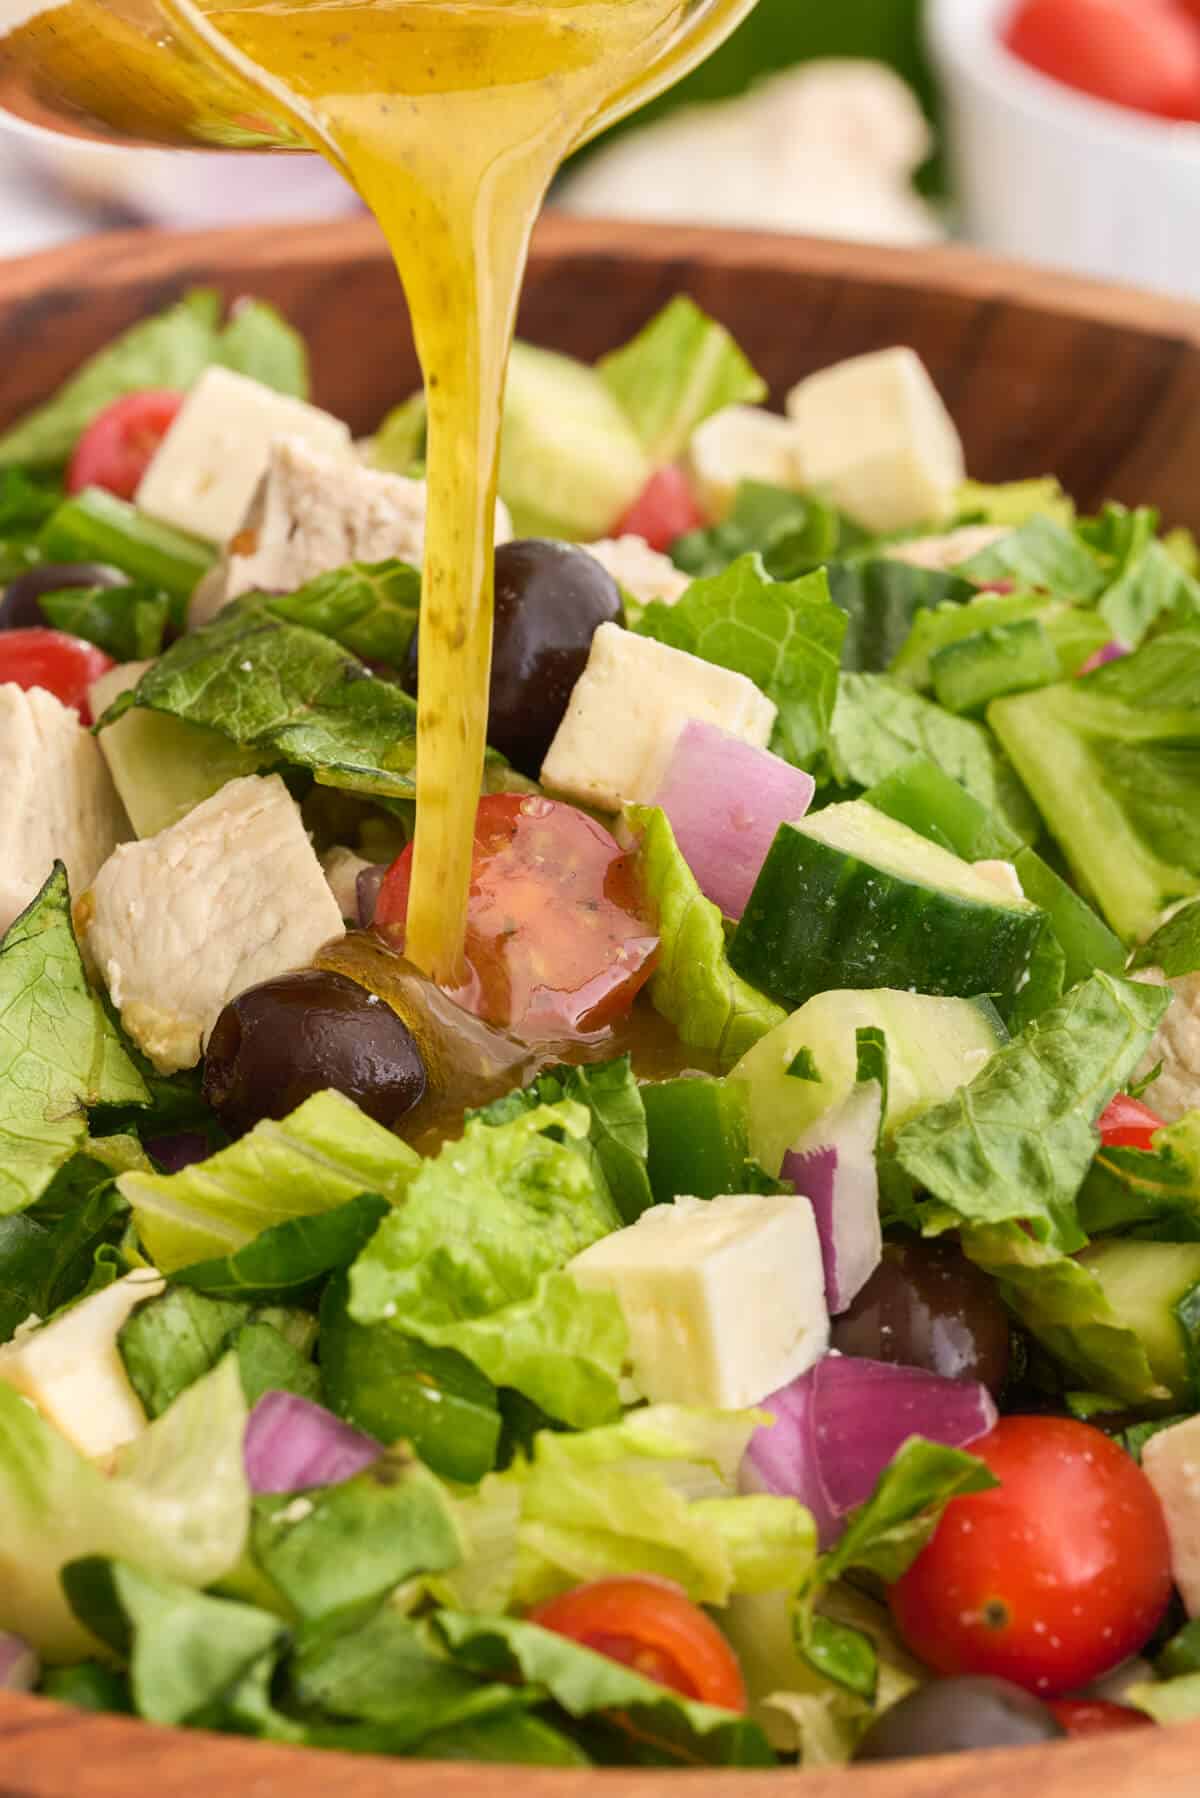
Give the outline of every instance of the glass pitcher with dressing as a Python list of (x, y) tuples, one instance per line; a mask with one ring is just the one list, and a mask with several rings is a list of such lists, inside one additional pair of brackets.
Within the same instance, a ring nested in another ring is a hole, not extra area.
[[(476, 803), (484, 764), (491, 643), (494, 508), (505, 369), (532, 225), (554, 172), (572, 150), (684, 74), (726, 36), (755, 0), (0, 0), (0, 108), (29, 125), (160, 146), (316, 148), (346, 175), (375, 214), (388, 240), (406, 291), (428, 399), (428, 507), (419, 630), (420, 687), (416, 736), (416, 833), (405, 952), (420, 969), (448, 989), (460, 985)], [(366, 331), (363, 356), (385, 354)]]

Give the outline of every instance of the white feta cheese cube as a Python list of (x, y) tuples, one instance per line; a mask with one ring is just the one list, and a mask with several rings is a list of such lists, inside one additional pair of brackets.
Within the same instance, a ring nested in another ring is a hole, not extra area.
[(1131, 978), (1150, 984), (1168, 987), (1172, 994), (1170, 1004), (1153, 1040), (1137, 1071), (1136, 1078), (1143, 1079), (1161, 1063), (1161, 1071), (1146, 1094), (1146, 1102), (1168, 1123), (1176, 1122), (1189, 1112), (1200, 1107), (1200, 972), (1168, 979), (1160, 968), (1145, 968), (1132, 973)]
[(163, 1291), (165, 1283), (153, 1269), (139, 1269), (85, 1298), (47, 1324), (21, 1332), (0, 1350), (0, 1379), (20, 1393), (86, 1457), (99, 1460), (137, 1437), (147, 1425), (144, 1409), (128, 1378), (117, 1344), (117, 1335), (137, 1305)]
[(1200, 1417), (1191, 1417), (1152, 1436), (1143, 1447), (1142, 1466), (1163, 1508), (1169, 1538), (1172, 1574), (1190, 1618), (1200, 1615)]
[[(277, 593), (292, 592), (318, 576), (355, 562), (373, 563), (395, 558), (420, 568), (424, 554), (427, 495), (426, 482), (369, 468), (357, 460), (325, 454), (299, 438), (285, 437), (272, 444), (266, 468), (218, 564), (197, 586), (188, 612), (191, 629), (205, 623), (228, 602), (255, 589)], [(510, 516), (499, 500), (496, 509), (496, 542), (508, 541), (512, 533)]]
[(841, 362), (802, 381), (787, 397), (787, 413), (796, 423), (800, 478), (805, 488), (821, 491), (858, 523), (877, 533), (898, 530), (947, 516), (966, 473), (962, 444), (952, 418), (918, 355), (909, 348), (893, 348)]
[(633, 535), (578, 545), (606, 569), (623, 589), (643, 605), (657, 600), (673, 605), (691, 585), (691, 577), (678, 570), (668, 557), (652, 549), (643, 538)]
[(222, 543), (237, 529), (266, 466), (272, 443), (281, 436), (297, 437), (328, 454), (351, 459), (354, 451), (348, 426), (330, 414), (228, 369), (213, 365), (196, 382), (148, 466), (136, 494), (136, 504), (147, 516), (214, 543)]
[(44, 689), (24, 690), (12, 683), (0, 685), (0, 890), (0, 933), (4, 932), (44, 885), (57, 858), (65, 864), (73, 897), (80, 895), (115, 847), (130, 834), (128, 823), (96, 740), (80, 722), (78, 714)]
[(777, 708), (747, 677), (608, 622), (595, 631), (587, 663), (541, 769), (543, 784), (568, 798), (615, 813), (626, 802), (649, 802), (684, 724), (692, 720), (712, 724), (759, 748), (768, 744)]
[(755, 481), (788, 490), (799, 485), (797, 450), (798, 429), (794, 421), (758, 407), (730, 405), (710, 417), (692, 434), (687, 453), (688, 465), (701, 502), (712, 517), (720, 520), (729, 512), (741, 481)]
[(322, 945), (345, 934), (341, 910), (327, 884), (296, 805), (278, 776), (248, 776), (231, 781), (160, 834), (121, 847), (103, 866), (77, 910), (88, 950), (120, 1013), (123, 1027), (161, 1073), (196, 1065), (221, 1009), (234, 995), (268, 978), (307, 965)]
[(755, 1404), (799, 1376), (827, 1351), (829, 1336), (821, 1249), (812, 1207), (802, 1196), (732, 1195), (706, 1201), (685, 1197), (647, 1210), (635, 1224), (601, 1239), (569, 1262), (569, 1272), (582, 1289), (612, 1291), (618, 1297), (629, 1332), (633, 1382), (651, 1402), (735, 1409)]

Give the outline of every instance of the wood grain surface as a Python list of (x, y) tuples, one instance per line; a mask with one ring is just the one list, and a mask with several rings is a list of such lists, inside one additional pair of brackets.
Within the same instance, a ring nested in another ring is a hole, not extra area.
[[(1054, 471), (1085, 507), (1109, 497), (1159, 504), (1167, 521), (1200, 528), (1200, 307), (1022, 269), (952, 249), (908, 253), (752, 234), (719, 234), (548, 217), (538, 231), (520, 327), (529, 339), (590, 358), (624, 340), (675, 292), (686, 291), (730, 326), (769, 380), (776, 399), (801, 375), (838, 358), (899, 342), (912, 344), (928, 362), (963, 432), (973, 475), (996, 480)], [(428, 1764), (309, 1753), (75, 1712), (33, 1698), (0, 1697), (0, 1798), (537, 1798), (833, 1798), (1114, 1798), (1200, 1798), (1200, 1726), (1026, 1751), (907, 1762), (871, 1769), (767, 1773), (556, 1772), (466, 1764)], [(125, 325), (199, 282), (272, 299), (306, 334), (313, 356), (317, 400), (365, 431), (418, 381), (404, 305), (375, 227), (366, 220), (327, 226), (169, 236), (132, 234), (95, 239), (0, 267), (0, 424), (22, 413)]]

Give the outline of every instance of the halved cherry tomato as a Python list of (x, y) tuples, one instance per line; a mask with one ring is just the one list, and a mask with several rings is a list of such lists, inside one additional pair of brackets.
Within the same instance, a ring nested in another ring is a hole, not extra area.
[(1144, 1712), (1114, 1702), (1096, 1699), (1060, 1699), (1050, 1701), (1048, 1707), (1069, 1737), (1079, 1738), (1121, 1732), (1131, 1729), (1154, 1726), (1151, 1718)]
[(532, 1609), (528, 1620), (569, 1638), (686, 1697), (736, 1712), (746, 1711), (746, 1691), (737, 1658), (722, 1632), (679, 1586), (667, 1580), (640, 1576), (604, 1579), (575, 1588)]
[(993, 1489), (952, 1500), (928, 1545), (889, 1594), (893, 1616), (906, 1643), (934, 1670), (943, 1674), (986, 1674), (1008, 1679), (1045, 1698), (1079, 1689), (1140, 1650), (1167, 1609), (1172, 1587), (1167, 1532), (1159, 1501), (1145, 1474), (1124, 1451), (1097, 1429), (1071, 1419), (1010, 1415), (971, 1447), (1001, 1483)]
[(652, 549), (665, 551), (681, 536), (707, 523), (683, 472), (677, 465), (667, 465), (653, 474), (639, 496), (613, 529), (615, 536), (630, 534), (642, 537)]
[[(452, 994), (459, 1003), (488, 1022), (534, 1041), (594, 1031), (627, 1012), (637, 992), (652, 972), (659, 941), (630, 858), (603, 827), (571, 805), (537, 796), (508, 794), (483, 797), (478, 806), (466, 936), (467, 983)], [(375, 911), (375, 925), (402, 946), (412, 863), (411, 845), (392, 865), (384, 879)]]
[(93, 722), (87, 700), (87, 691), (92, 682), (115, 665), (110, 657), (94, 645), (72, 635), (47, 628), (27, 628), (0, 633), (0, 684), (12, 683), (24, 689), (42, 688), (51, 692), (66, 706), (75, 708), (85, 725)]
[(1003, 33), (1008, 47), (1023, 61), (1067, 85), (1120, 106), (1172, 118), (1200, 117), (1200, 32), (1175, 0), (1021, 0)]
[(1100, 1118), (1099, 1127), (1104, 1146), (1151, 1149), (1153, 1135), (1164, 1126), (1164, 1121), (1149, 1107), (1127, 1094), (1117, 1094)]
[(183, 394), (174, 390), (145, 389), (125, 395), (107, 406), (83, 432), (72, 455), (66, 478), (67, 491), (74, 493), (91, 486), (104, 488), (122, 498), (132, 499), (150, 462), (183, 403)]

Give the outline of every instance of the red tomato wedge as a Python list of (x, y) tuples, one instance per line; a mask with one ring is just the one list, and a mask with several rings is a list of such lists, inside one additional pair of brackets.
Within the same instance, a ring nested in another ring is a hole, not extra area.
[[(486, 1021), (533, 1041), (595, 1031), (625, 1014), (653, 969), (659, 939), (630, 858), (603, 827), (572, 805), (535, 796), (506, 794), (483, 797), (478, 807), (466, 935), (467, 983), (452, 994), (456, 1001)], [(387, 871), (376, 907), (374, 924), (402, 947), (412, 863), (411, 845)]]
[(115, 665), (111, 657), (91, 643), (63, 632), (35, 627), (0, 633), (0, 684), (12, 683), (24, 689), (42, 688), (54, 694), (63, 704), (76, 710), (85, 724), (93, 723), (87, 700), (87, 691), (92, 682)]
[(1081, 1738), (1114, 1733), (1144, 1727), (1154, 1727), (1152, 1719), (1145, 1713), (1121, 1704), (1097, 1699), (1061, 1699), (1050, 1701), (1048, 1707), (1069, 1737)]
[(908, 1646), (937, 1673), (997, 1675), (1046, 1698), (1078, 1689), (1139, 1651), (1156, 1628), (1170, 1600), (1172, 1586), (1166, 1525), (1157, 1496), (1140, 1466), (1099, 1430), (1068, 1418), (1009, 1416), (971, 1447), (1001, 1483), (996, 1488), (950, 1501), (929, 1544), (888, 1594), (895, 1622)]
[(1200, 118), (1200, 32), (1176, 0), (1021, 0), (1003, 31), (1009, 49), (1024, 62), (1071, 87), (1120, 106), (1176, 119)]
[(642, 1576), (604, 1579), (575, 1588), (532, 1609), (527, 1619), (595, 1651), (686, 1697), (736, 1712), (744, 1712), (748, 1701), (738, 1660), (722, 1632), (680, 1587), (666, 1580)]
[(707, 521), (692, 492), (683, 471), (677, 465), (667, 465), (652, 475), (639, 496), (614, 527), (614, 536), (630, 534), (642, 537), (654, 550), (665, 551), (680, 537), (690, 531), (703, 527)]
[(108, 405), (81, 434), (67, 471), (66, 486), (71, 494), (92, 486), (104, 488), (122, 498), (132, 499), (150, 462), (183, 403), (183, 394), (175, 390), (147, 389), (128, 394)]
[(1149, 1150), (1155, 1133), (1164, 1127), (1164, 1121), (1149, 1107), (1127, 1094), (1117, 1094), (1100, 1118), (1099, 1125), (1103, 1144), (1107, 1147), (1126, 1147)]

